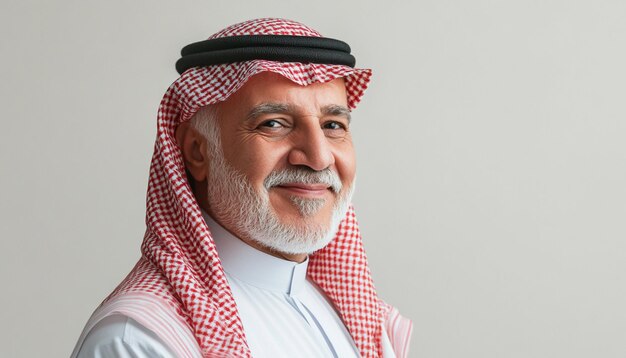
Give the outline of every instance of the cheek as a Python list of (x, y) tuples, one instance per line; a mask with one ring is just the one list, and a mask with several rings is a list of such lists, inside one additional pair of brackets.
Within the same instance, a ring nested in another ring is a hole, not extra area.
[(353, 181), (356, 174), (356, 158), (354, 150), (352, 146), (348, 147), (336, 152), (335, 157), (335, 166), (336, 166), (341, 179), (344, 184), (347, 184)]
[(254, 142), (238, 143), (230, 154), (226, 158), (236, 170), (245, 175), (252, 185), (259, 188), (263, 186), (264, 179), (274, 170), (283, 168), (286, 162), (288, 151), (280, 146), (274, 145), (276, 143), (268, 143), (264, 141)]

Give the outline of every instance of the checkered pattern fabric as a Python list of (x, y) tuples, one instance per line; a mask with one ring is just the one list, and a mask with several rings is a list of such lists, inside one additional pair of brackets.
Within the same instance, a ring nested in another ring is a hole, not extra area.
[[(142, 248), (142, 258), (133, 271), (111, 295), (108, 300), (127, 293), (148, 293), (161, 298), (192, 328), (204, 356), (251, 357), (242, 324), (208, 227), (202, 217), (200, 209), (188, 184), (181, 152), (176, 142), (174, 133), (178, 125), (193, 116), (201, 107), (223, 101), (238, 90), (251, 76), (264, 71), (275, 72), (301, 85), (328, 81), (341, 77), (345, 79), (349, 107), (354, 108), (359, 101), (369, 82), (371, 71), (343, 66), (305, 63), (284, 63), (261, 60), (251, 61), (189, 69), (169, 87), (159, 107), (157, 137), (151, 165), (147, 197), (147, 229)], [(309, 274), (335, 304), (363, 357), (379, 357), (381, 353), (381, 331), (383, 316), (388, 310), (379, 301), (374, 289), (354, 212), (351, 208), (340, 225), (336, 238), (326, 247), (310, 257)], [(279, 19), (257, 19), (230, 26), (210, 38), (241, 35), (276, 35), (321, 36), (318, 32), (296, 22)]]

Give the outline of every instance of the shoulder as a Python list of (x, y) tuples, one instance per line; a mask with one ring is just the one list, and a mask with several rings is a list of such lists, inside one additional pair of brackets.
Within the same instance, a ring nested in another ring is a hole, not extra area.
[(381, 300), (378, 300), (383, 310), (383, 347), (394, 352), (396, 357), (401, 358), (408, 357), (410, 343), (413, 327), (412, 321), (400, 315), (399, 311), (394, 307)]
[(133, 319), (124, 315), (116, 314), (104, 318), (91, 328), (87, 333), (83, 342), (75, 357), (85, 358), (90, 357), (163, 357), (176, 357), (162, 340), (153, 332)]
[(201, 357), (200, 349), (191, 328), (175, 307), (169, 301), (157, 296), (150, 294), (135, 292), (127, 292), (109, 299), (96, 310), (87, 323), (76, 345), (72, 358), (79, 357)]

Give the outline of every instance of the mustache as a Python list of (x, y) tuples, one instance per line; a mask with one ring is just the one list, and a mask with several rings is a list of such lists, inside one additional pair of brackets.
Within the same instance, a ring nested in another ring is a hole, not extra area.
[(264, 181), (264, 185), (267, 190), (274, 186), (292, 183), (317, 184), (324, 184), (330, 187), (333, 192), (338, 193), (341, 191), (342, 187), (341, 181), (337, 173), (327, 168), (319, 171), (314, 170), (307, 167), (299, 167), (295, 168), (289, 168), (273, 171), (268, 175)]

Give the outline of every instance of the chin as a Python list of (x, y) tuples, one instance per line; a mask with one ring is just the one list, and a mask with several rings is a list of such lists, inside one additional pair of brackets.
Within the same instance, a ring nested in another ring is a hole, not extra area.
[(285, 240), (271, 240), (268, 242), (259, 242), (276, 251), (281, 252), (286, 254), (297, 255), (303, 254), (308, 255), (312, 254), (317, 251), (322, 249), (328, 245), (334, 239), (336, 232), (335, 230), (321, 230), (316, 232), (306, 231), (307, 239), (300, 235), (296, 240), (283, 241)]
[(250, 238), (260, 244), (273, 250), (287, 254), (310, 254), (323, 248), (329, 244), (335, 236), (339, 223), (329, 210), (324, 210), (313, 215), (304, 216), (295, 206), (292, 210), (279, 212), (272, 210), (273, 214), (266, 218), (264, 225), (257, 226), (251, 233)]
[(329, 229), (333, 219), (333, 210), (332, 203), (326, 203), (323, 207), (317, 210), (302, 208), (292, 204), (287, 212), (286, 210), (280, 211), (274, 210), (276, 215), (284, 224), (296, 226), (306, 223), (306, 225), (315, 225), (322, 228)]

